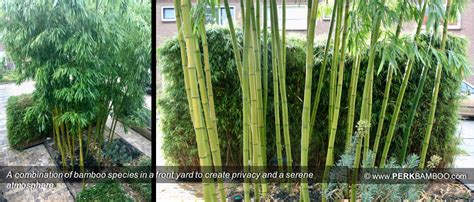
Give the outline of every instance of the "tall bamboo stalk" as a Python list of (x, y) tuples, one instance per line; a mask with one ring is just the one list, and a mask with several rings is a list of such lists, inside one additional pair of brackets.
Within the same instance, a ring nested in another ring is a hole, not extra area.
[[(78, 122), (78, 129), (77, 133), (79, 145), (79, 156), (80, 170), (83, 174), (84, 172), (84, 160), (83, 153), (82, 136), (82, 128), (79, 121)], [(85, 187), (84, 178), (83, 181), (82, 188), (84, 188)]]
[[(283, 164), (282, 148), (283, 148), (281, 140), (281, 125), (280, 114), (279, 91), (278, 86), (279, 88), (278, 79), (278, 65), (276, 57), (275, 58), (272, 54), (272, 61), (273, 83), (273, 88), (274, 96), (273, 94), (275, 121), (275, 130), (276, 142), (277, 160), (277, 164), (280, 169), (282, 168)], [(274, 39), (273, 41), (274, 36), (274, 32), (272, 32), (272, 50), (276, 50), (276, 43)], [(273, 55), (276, 52), (272, 52)]]
[[(186, 41), (186, 46), (188, 61), (189, 80), (191, 96), (192, 100), (193, 116), (193, 124), (196, 134), (196, 141), (198, 145), (198, 153), (199, 155), (201, 168), (203, 172), (207, 172), (209, 167), (212, 166), (212, 162), (209, 149), (208, 142), (205, 142), (205, 137), (207, 134), (204, 121), (202, 115), (202, 109), (201, 102), (199, 94), (196, 67), (197, 66), (196, 62), (195, 53), (197, 49), (196, 46), (196, 38), (193, 32), (193, 29), (190, 12), (191, 6), (190, 2), (186, 0), (180, 1), (181, 5), (180, 11), (176, 11), (182, 13), (183, 23), (183, 30)], [(215, 192), (213, 183), (208, 180), (203, 179), (204, 197), (206, 201), (210, 201), (216, 198), (214, 194)]]
[[(323, 190), (327, 189), (327, 180), (329, 173), (329, 169), (334, 163), (334, 144), (336, 135), (339, 116), (341, 98), (342, 96), (342, 87), (343, 81), (346, 50), (345, 51), (346, 45), (348, 32), (349, 6), (349, 0), (345, 0), (344, 6), (342, 1), (337, 8), (338, 9), (337, 13), (336, 30), (335, 41), (337, 41), (335, 44), (333, 61), (332, 68), (332, 72), (336, 73), (336, 69), (338, 66), (337, 83), (337, 89), (335, 85), (334, 88), (335, 97), (333, 99), (333, 104), (332, 119), (330, 123), (330, 134), (328, 144), (328, 149), (327, 151), (325, 169), (323, 179)], [(338, 44), (340, 28), (343, 25), (342, 35), (342, 44), (339, 50)], [(342, 14), (343, 9), (344, 11), (344, 24), (341, 26)], [(335, 53), (340, 52), (340, 57)], [(325, 194), (323, 194), (323, 200), (325, 200)]]
[[(419, 168), (424, 168), (426, 159), (427, 152), (429, 144), (432, 129), (435, 117), (438, 96), (439, 92), (439, 88), (441, 80), (442, 72), (443, 67), (440, 61), (438, 61), (436, 71), (435, 81), (435, 85), (433, 90), (432, 97), (430, 105), (430, 113), (428, 119), (428, 124), (423, 141), (422, 152), (421, 150)], [(450, 9), (451, 7), (451, 1), (447, 0), (446, 7), (445, 16), (443, 26), (443, 32), (440, 50), (444, 51), (446, 47), (448, 23)]]
[[(412, 101), (412, 105), (409, 114), (408, 118), (407, 123), (403, 131), (403, 141), (402, 148), (400, 154), (400, 159), (399, 157), (400, 162), (404, 162), (406, 158), (407, 151), (408, 145), (408, 141), (416, 112), (419, 102), (423, 93), (424, 85), (427, 78), (429, 69), (424, 66), (422, 68), (422, 72), (421, 77), (418, 84), (417, 89), (415, 93), (415, 96)], [(435, 29), (433, 34), (432, 32), (430, 39), (430, 43), (429, 45), (431, 46), (433, 42), (432, 41), (433, 36), (438, 34), (438, 27), (436, 23)]]
[[(383, 97), (382, 106), (378, 123), (376, 135), (374, 142), (373, 148), (372, 150), (375, 156), (376, 154), (377, 154), (380, 140), (384, 123), (385, 119), (385, 115), (388, 103), (391, 88), (392, 76), (394, 70), (392, 69), (394, 68), (390, 62), (389, 64), (387, 74), (386, 83)], [(395, 38), (398, 41), (399, 36), (401, 32), (401, 29), (403, 22), (404, 13), (402, 11), (399, 16), (398, 24), (397, 26)], [(373, 159), (371, 165), (374, 167), (376, 159), (376, 155)], [(403, 4), (402, 7), (403, 9)]]
[[(301, 162), (300, 164), (302, 168), (301, 172), (303, 173), (307, 172), (309, 147), (310, 127), (311, 97), (312, 82), (314, 61), (314, 38), (316, 22), (318, 6), (318, 1), (312, 4), (311, 11), (310, 19), (308, 19), (309, 25), (307, 34), (306, 55), (306, 70), (305, 81), (304, 96), (302, 118), (301, 150)], [(308, 184), (307, 179), (302, 179), (300, 192), (302, 193), (302, 197), (303, 201), (309, 201), (309, 197)], [(283, 34), (285, 31), (283, 29)]]
[[(243, 160), (244, 172), (249, 172), (249, 162), (250, 158), (249, 139), (250, 132), (249, 117), (250, 117), (249, 112), (250, 101), (249, 100), (248, 84), (247, 69), (242, 66), (242, 58), (240, 54), (240, 49), (237, 40), (234, 26), (231, 14), (228, 0), (224, 0), (224, 3), (232, 42), (234, 57), (236, 61), (237, 70), (238, 72), (242, 90), (243, 108)], [(244, 188), (244, 197), (245, 201), (250, 201), (250, 186), (249, 179), (245, 177), (243, 186)], [(245, 11), (246, 10), (242, 9), (242, 17), (244, 23), (245, 21)], [(243, 61), (244, 65), (247, 65), (248, 60)], [(244, 58), (247, 58), (246, 53), (244, 48)], [(241, 2), (241, 8), (243, 8), (243, 1), (239, 1)], [(245, 30), (244, 25), (243, 26), (243, 30)]]
[(345, 151), (346, 153), (350, 152), (352, 145), (351, 147), (352, 135), (354, 126), (355, 110), (355, 105), (359, 75), (360, 63), (360, 54), (356, 53), (351, 72), (351, 77), (349, 89), (349, 98), (348, 117), (348, 121), (346, 130)]
[[(263, 28), (262, 26), (263, 32), (263, 84), (263, 111), (264, 109), (263, 118), (263, 125), (266, 126), (267, 120), (268, 98), (268, 91), (269, 93), (268, 84), (268, 40), (267, 19), (267, 0), (263, 0)], [(266, 127), (264, 127), (262, 132), (265, 136), (265, 141), (266, 139)], [(266, 156), (265, 154), (265, 158), (266, 160)]]
[[(336, 9), (332, 9), (332, 13), (330, 26), (326, 42), (325, 50), (324, 53), (321, 67), (318, 79), (317, 89), (316, 93), (314, 97), (314, 101), (313, 106), (311, 112), (311, 117), (310, 134), (312, 134), (313, 127), (315, 126), (316, 118), (317, 113), (320, 100), (320, 96), (322, 91), (322, 88), (324, 85), (327, 62), (328, 54), (330, 47), (330, 46), (332, 35), (334, 28), (334, 24), (336, 17)], [(335, 0), (334, 1), (333, 8), (336, 8), (339, 1)], [(310, 2), (309, 0), (308, 3)]]
[[(208, 108), (203, 100), (204, 110), (208, 117), (210, 123), (206, 121), (206, 125), (208, 125), (208, 132), (210, 143), (212, 157), (213, 163), (215, 167), (217, 172), (223, 171), (222, 170), (221, 153), (220, 149), (218, 133), (217, 126), (217, 120), (215, 112), (214, 99), (213, 93), (211, 73), (211, 69), (209, 59), (209, 54), (208, 45), (204, 22), (204, 18), (201, 18), (201, 21), (199, 22), (202, 46), (203, 48), (204, 63), (205, 73), (205, 79), (206, 83), (204, 88), (207, 92)], [(218, 186), (220, 198), (221, 201), (225, 201), (226, 196), (223, 184), (221, 178), (218, 178)], [(201, 97), (207, 97), (203, 95), (201, 90)], [(197, 75), (202, 74), (200, 70)], [(200, 86), (203, 82), (201, 80)]]
[(403, 141), (399, 159), (400, 162), (405, 162), (407, 151), (410, 132), (414, 119), (416, 112), (417, 107), (421, 98), (422, 93), (427, 76), (428, 70), (427, 68), (423, 67), (421, 77), (417, 86), (417, 89), (415, 93), (415, 96), (412, 101), (412, 105), (409, 113), (407, 123), (403, 131)]
[[(374, 71), (374, 64), (376, 48), (376, 44), (378, 40), (382, 18), (384, 14), (384, 8), (386, 0), (382, 0), (380, 4), (373, 22), (373, 28), (371, 33), (371, 37), (369, 54), (368, 65), (365, 79), (360, 117), (360, 120), (366, 121), (370, 128), (371, 123), (372, 103), (372, 94)], [(370, 131), (369, 129), (365, 135), (363, 158), (366, 159), (368, 151), (370, 136)]]
[[(396, 126), (398, 119), (398, 117), (406, 88), (410, 77), (412, 68), (414, 63), (414, 61), (409, 59), (407, 67), (404, 74), (401, 87), (398, 94), (394, 111), (390, 124), (389, 130), (386, 139), (379, 166), (380, 168), (384, 168), (386, 159), (387, 159), (390, 146)], [(418, 19), (417, 30), (414, 37), (415, 39), (417, 39), (420, 33), (420, 27), (422, 26), (423, 18)], [(421, 10), (420, 11), (421, 16), (425, 13), (428, 0), (426, 0)]]
[(286, 88), (285, 68), (283, 65), (285, 64), (283, 56), (283, 49), (287, 49), (281, 44), (284, 44), (280, 41), (278, 19), (277, 9), (277, 5), (276, 0), (272, 0), (270, 5), (271, 9), (271, 24), (272, 32), (275, 32), (274, 36), (276, 41), (276, 45), (278, 56), (277, 55), (278, 61), (278, 72), (279, 76), (278, 77), (280, 86), (279, 86), (281, 102), (282, 112), (282, 118), (283, 132), (285, 147), (286, 161), (286, 165), (289, 171), (291, 171), (292, 164), (293, 160), (292, 161), (291, 143), (289, 131), (289, 125), (288, 108)]

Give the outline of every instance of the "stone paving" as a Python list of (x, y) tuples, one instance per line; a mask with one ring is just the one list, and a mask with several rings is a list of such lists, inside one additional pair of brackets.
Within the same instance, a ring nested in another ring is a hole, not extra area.
[[(201, 188), (200, 184), (190, 183), (174, 183), (156, 183), (156, 197), (157, 201), (204, 201), (200, 193)], [(163, 144), (163, 134), (161, 131), (159, 123), (159, 114), (157, 114), (157, 124), (156, 145), (156, 166), (166, 166), (166, 160), (161, 148)]]
[[(12, 84), (6, 84), (0, 85), (0, 166), (54, 166), (54, 164), (44, 145), (40, 145), (21, 151), (17, 151), (10, 148), (8, 144), (6, 126), (6, 105), (9, 97), (25, 93), (31, 93), (34, 88), (32, 82), (27, 82), (19, 86)], [(57, 183), (54, 188), (45, 189), (41, 188), (37, 189), (23, 189), (19, 188), (15, 189), (7, 189), (5, 183), (0, 183), (0, 193), (9, 201), (73, 201), (73, 198), (64, 183)]]
[[(474, 119), (468, 119), (464, 120), (461, 120), (459, 124), (458, 133), (462, 141), (460, 147), (465, 153), (457, 156), (455, 159), (454, 167), (457, 168), (465, 168), (474, 169)], [(471, 191), (474, 191), (474, 184), (470, 183), (465, 184), (470, 188)], [(469, 179), (473, 180), (473, 177), (469, 175)], [(474, 173), (473, 171), (468, 172), (470, 173)]]

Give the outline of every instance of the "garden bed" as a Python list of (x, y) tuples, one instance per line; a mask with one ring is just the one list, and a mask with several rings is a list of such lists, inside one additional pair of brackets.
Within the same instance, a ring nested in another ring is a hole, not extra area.
[[(136, 161), (145, 156), (142, 152), (120, 137), (117, 137), (112, 140), (112, 143), (109, 148), (108, 142), (105, 142), (101, 150), (101, 156), (93, 155), (93, 151), (89, 150), (84, 158), (85, 171), (101, 172), (106, 166), (113, 166), (122, 167), (128, 165), (136, 165)], [(54, 162), (58, 170), (63, 170), (60, 152), (55, 147), (52, 140), (48, 138), (44, 143), (47, 150)], [(63, 179), (63, 180), (71, 194), (75, 199), (79, 193), (83, 190), (82, 183), (72, 182)], [(130, 196), (134, 196), (134, 198), (145, 198), (145, 196), (141, 196), (135, 189), (129, 188), (133, 186), (129, 185), (121, 184), (123, 186), (123, 190)], [(73, 167), (74, 170), (80, 170), (79, 161), (79, 150), (76, 148), (75, 155), (75, 159)], [(86, 187), (90, 187), (101, 184), (99, 183), (86, 183)]]

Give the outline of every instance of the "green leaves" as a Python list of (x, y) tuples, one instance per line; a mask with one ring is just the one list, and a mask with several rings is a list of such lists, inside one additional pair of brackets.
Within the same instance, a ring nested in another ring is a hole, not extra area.
[(12, 0), (3, 8), (5, 25), (1, 27), (5, 34), (3, 38), (7, 48), (18, 68), (23, 80), (32, 79), (36, 81), (36, 89), (35, 96), (39, 98), (38, 102), (46, 108), (58, 107), (64, 113), (58, 118), (61, 123), (68, 122), (86, 126), (95, 119), (99, 108), (112, 104), (113, 115), (126, 117), (142, 107), (145, 86), (150, 83), (151, 49), (149, 38), (151, 24), (149, 3), (141, 1), (94, 1), (90, 0), (78, 1), (44, 1), (26, 2), (18, 0)]

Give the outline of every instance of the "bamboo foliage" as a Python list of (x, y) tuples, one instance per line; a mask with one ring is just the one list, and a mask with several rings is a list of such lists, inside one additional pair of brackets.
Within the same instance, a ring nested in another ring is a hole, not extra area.
[[(413, 65), (413, 60), (409, 59), (407, 63), (408, 63), (403, 77), (402, 84), (397, 97), (396, 103), (390, 124), (388, 133), (386, 139), (379, 166), (380, 168), (384, 168), (386, 160), (387, 159), (390, 146), (398, 119), (398, 117), (403, 100), (405, 92), (411, 73), (411, 72)], [(417, 30), (414, 37), (416, 39), (417, 39), (420, 33), (420, 28), (422, 25), (423, 18), (418, 18)], [(429, 1), (425, 1), (420, 11), (420, 15), (421, 14), (425, 13), (426, 7)]]
[[(384, 49), (382, 53), (383, 54), (383, 58), (387, 57), (391, 57), (388, 67), (387, 74), (386, 83), (383, 97), (382, 106), (378, 123), (377, 128), (376, 134), (372, 151), (376, 155), (378, 151), (379, 144), (385, 119), (385, 115), (389, 99), (391, 87), (392, 80), (394, 69), (397, 66), (396, 61), (397, 54), (393, 53), (393, 50), (389, 50), (394, 46), (390, 46), (388, 50)], [(393, 39), (392, 43), (396, 46), (398, 42), (401, 31), (402, 26), (404, 19), (404, 13), (400, 12), (397, 24), (396, 33)], [(400, 7), (403, 9), (405, 6), (405, 1), (403, 1)], [(376, 158), (373, 157), (372, 165), (374, 167)], [(382, 58), (381, 66), (383, 66), (385, 61)]]
[[(433, 89), (431, 102), (430, 105), (430, 113), (428, 119), (428, 124), (423, 141), (423, 144), (420, 156), (419, 168), (424, 168), (425, 166), (426, 156), (428, 148), (430, 138), (435, 116), (440, 83), (443, 69), (442, 62), (438, 61), (436, 69), (435, 78), (435, 85)], [(440, 50), (444, 51), (446, 47), (446, 43), (448, 30), (448, 16), (450, 16), (451, 0), (447, 0), (445, 12), (444, 16), (442, 40)]]
[[(137, 121), (134, 116), (143, 106), (144, 87), (150, 83), (150, 42), (145, 38), (149, 36), (151, 21), (148, 16), (150, 9), (144, 1), (118, 1), (114, 2), (84, 1), (75, 2), (63, 1), (39, 1), (29, 2), (13, 1), (5, 1), (5, 10), (8, 17), (5, 21), (5, 34), (3, 38), (9, 52), (21, 73), (21, 81), (31, 79), (36, 81), (34, 95), (38, 103), (28, 111), (49, 111), (52, 115), (53, 130), (54, 147), (59, 150), (63, 170), (72, 169), (78, 164), (81, 172), (86, 170), (85, 159), (92, 155), (100, 160), (104, 142), (106, 123), (110, 116), (112, 124), (108, 136), (112, 140), (119, 119), (125, 126)], [(80, 162), (75, 162), (77, 150)]]

